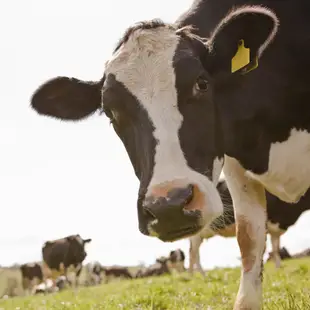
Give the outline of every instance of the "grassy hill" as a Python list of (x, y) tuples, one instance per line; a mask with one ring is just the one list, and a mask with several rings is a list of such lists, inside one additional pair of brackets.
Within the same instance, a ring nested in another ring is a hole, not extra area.
[[(111, 309), (162, 310), (166, 309), (187, 310), (201, 309), (214, 310), (231, 310), (238, 287), (239, 282), (240, 268), (232, 269), (218, 269), (208, 272), (204, 280), (198, 273), (192, 278), (186, 273), (180, 275), (166, 276), (154, 278), (131, 280), (115, 281), (95, 287), (86, 287), (75, 290), (69, 290), (45, 296), (17, 297), (5, 300), (0, 300), (0, 310), (16, 309), (25, 310), (32, 309), (36, 310), (55, 309), (76, 309), (86, 310)], [(297, 260), (284, 261), (281, 270), (276, 270), (272, 262), (265, 265), (264, 284), (264, 310), (310, 310), (310, 258)]]

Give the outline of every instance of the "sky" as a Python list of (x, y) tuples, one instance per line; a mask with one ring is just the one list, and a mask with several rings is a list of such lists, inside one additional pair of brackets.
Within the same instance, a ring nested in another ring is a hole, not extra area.
[[(87, 249), (88, 255), (85, 262), (98, 260), (105, 265), (133, 265), (143, 262), (150, 265), (159, 256), (168, 254), (171, 249), (180, 248), (184, 250), (188, 260), (189, 240), (183, 240), (172, 243), (165, 243), (157, 239), (145, 236), (139, 233), (136, 204), (138, 183), (125, 149), (105, 116), (94, 116), (82, 122), (68, 123), (46, 117), (40, 117), (29, 108), (29, 99), (38, 86), (52, 77), (63, 75), (89, 80), (98, 80), (102, 76), (105, 61), (110, 57), (113, 47), (128, 26), (135, 22), (158, 17), (168, 22), (172, 22), (191, 5), (192, 0), (165, 1), (125, 0), (106, 1), (102, 0), (51, 0), (13, 0), (0, 3), (0, 30), (2, 38), (0, 64), (0, 212), (0, 266), (41, 260), (41, 248), (44, 241), (78, 233), (84, 238), (93, 238)], [(236, 238), (214, 237), (201, 245), (201, 261), (204, 268), (240, 265), (238, 249)], [(306, 212), (299, 220), (282, 238), (282, 242), (292, 253), (301, 250), (310, 245), (310, 212)], [(266, 249), (270, 249), (269, 239)]]

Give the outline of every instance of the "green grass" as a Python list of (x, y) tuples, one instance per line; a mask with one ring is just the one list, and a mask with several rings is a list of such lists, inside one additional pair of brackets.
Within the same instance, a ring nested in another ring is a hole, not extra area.
[[(98, 309), (122, 309), (151, 310), (177, 309), (192, 310), (197, 309), (220, 310), (231, 310), (238, 287), (240, 272), (239, 268), (232, 269), (217, 269), (207, 273), (206, 280), (197, 274), (192, 278), (185, 274), (127, 281), (116, 281), (96, 287), (80, 288), (76, 291), (69, 290), (54, 294), (44, 296), (18, 297), (0, 301), (0, 310), (12, 309), (19, 310), (33, 309), (37, 310), (50, 309), (79, 309), (83, 310)], [(264, 282), (264, 310), (305, 310), (310, 309), (310, 258), (297, 260), (284, 261), (281, 270), (276, 270), (273, 264), (269, 263), (265, 265)]]

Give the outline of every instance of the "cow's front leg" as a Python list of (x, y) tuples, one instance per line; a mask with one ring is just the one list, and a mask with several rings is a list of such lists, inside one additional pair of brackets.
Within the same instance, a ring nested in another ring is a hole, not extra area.
[(236, 222), (236, 228), (237, 238), (241, 254), (242, 264), (241, 280), (237, 297), (233, 310), (258, 310), (262, 308), (262, 284), (263, 262), (263, 255), (265, 250), (266, 240), (266, 200), (264, 187), (260, 184), (246, 176), (245, 171), (236, 159), (225, 156), (224, 172), (228, 187), (232, 195)]

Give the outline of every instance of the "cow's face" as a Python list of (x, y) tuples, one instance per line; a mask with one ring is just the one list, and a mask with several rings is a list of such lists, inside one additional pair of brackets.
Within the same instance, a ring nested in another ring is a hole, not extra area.
[(180, 249), (176, 249), (178, 250), (171, 251), (169, 255), (170, 268), (172, 268), (178, 271), (179, 272), (181, 272), (185, 270), (184, 263), (185, 259), (185, 255), (183, 251)]
[(86, 258), (87, 254), (85, 250), (85, 244), (91, 242), (91, 239), (84, 239), (78, 234), (76, 235), (69, 236), (68, 235), (67, 240), (69, 243), (70, 249), (72, 252), (74, 257), (77, 262), (81, 262)]
[(221, 200), (216, 188), (223, 161), (224, 149), (220, 114), (214, 97), (215, 81), (232, 75), (230, 68), (231, 60), (238, 48), (238, 42), (242, 39), (249, 43), (251, 50), (251, 60), (260, 53), (274, 32), (276, 20), (273, 14), (266, 10), (253, 7), (234, 12), (229, 17), (222, 21), (206, 45), (198, 38), (190, 34), (188, 29), (176, 29), (172, 26), (155, 21), (138, 24), (127, 31), (111, 58), (107, 63), (104, 75), (100, 82), (94, 83), (60, 77), (54, 79), (42, 85), (35, 93), (32, 99), (32, 105), (39, 113), (67, 120), (80, 119), (101, 108), (110, 119), (117, 134), (123, 142), (140, 183), (138, 206), (139, 227), (141, 232), (148, 235), (154, 235), (165, 241), (172, 241), (196, 233), (204, 226), (220, 215), (223, 210)]

